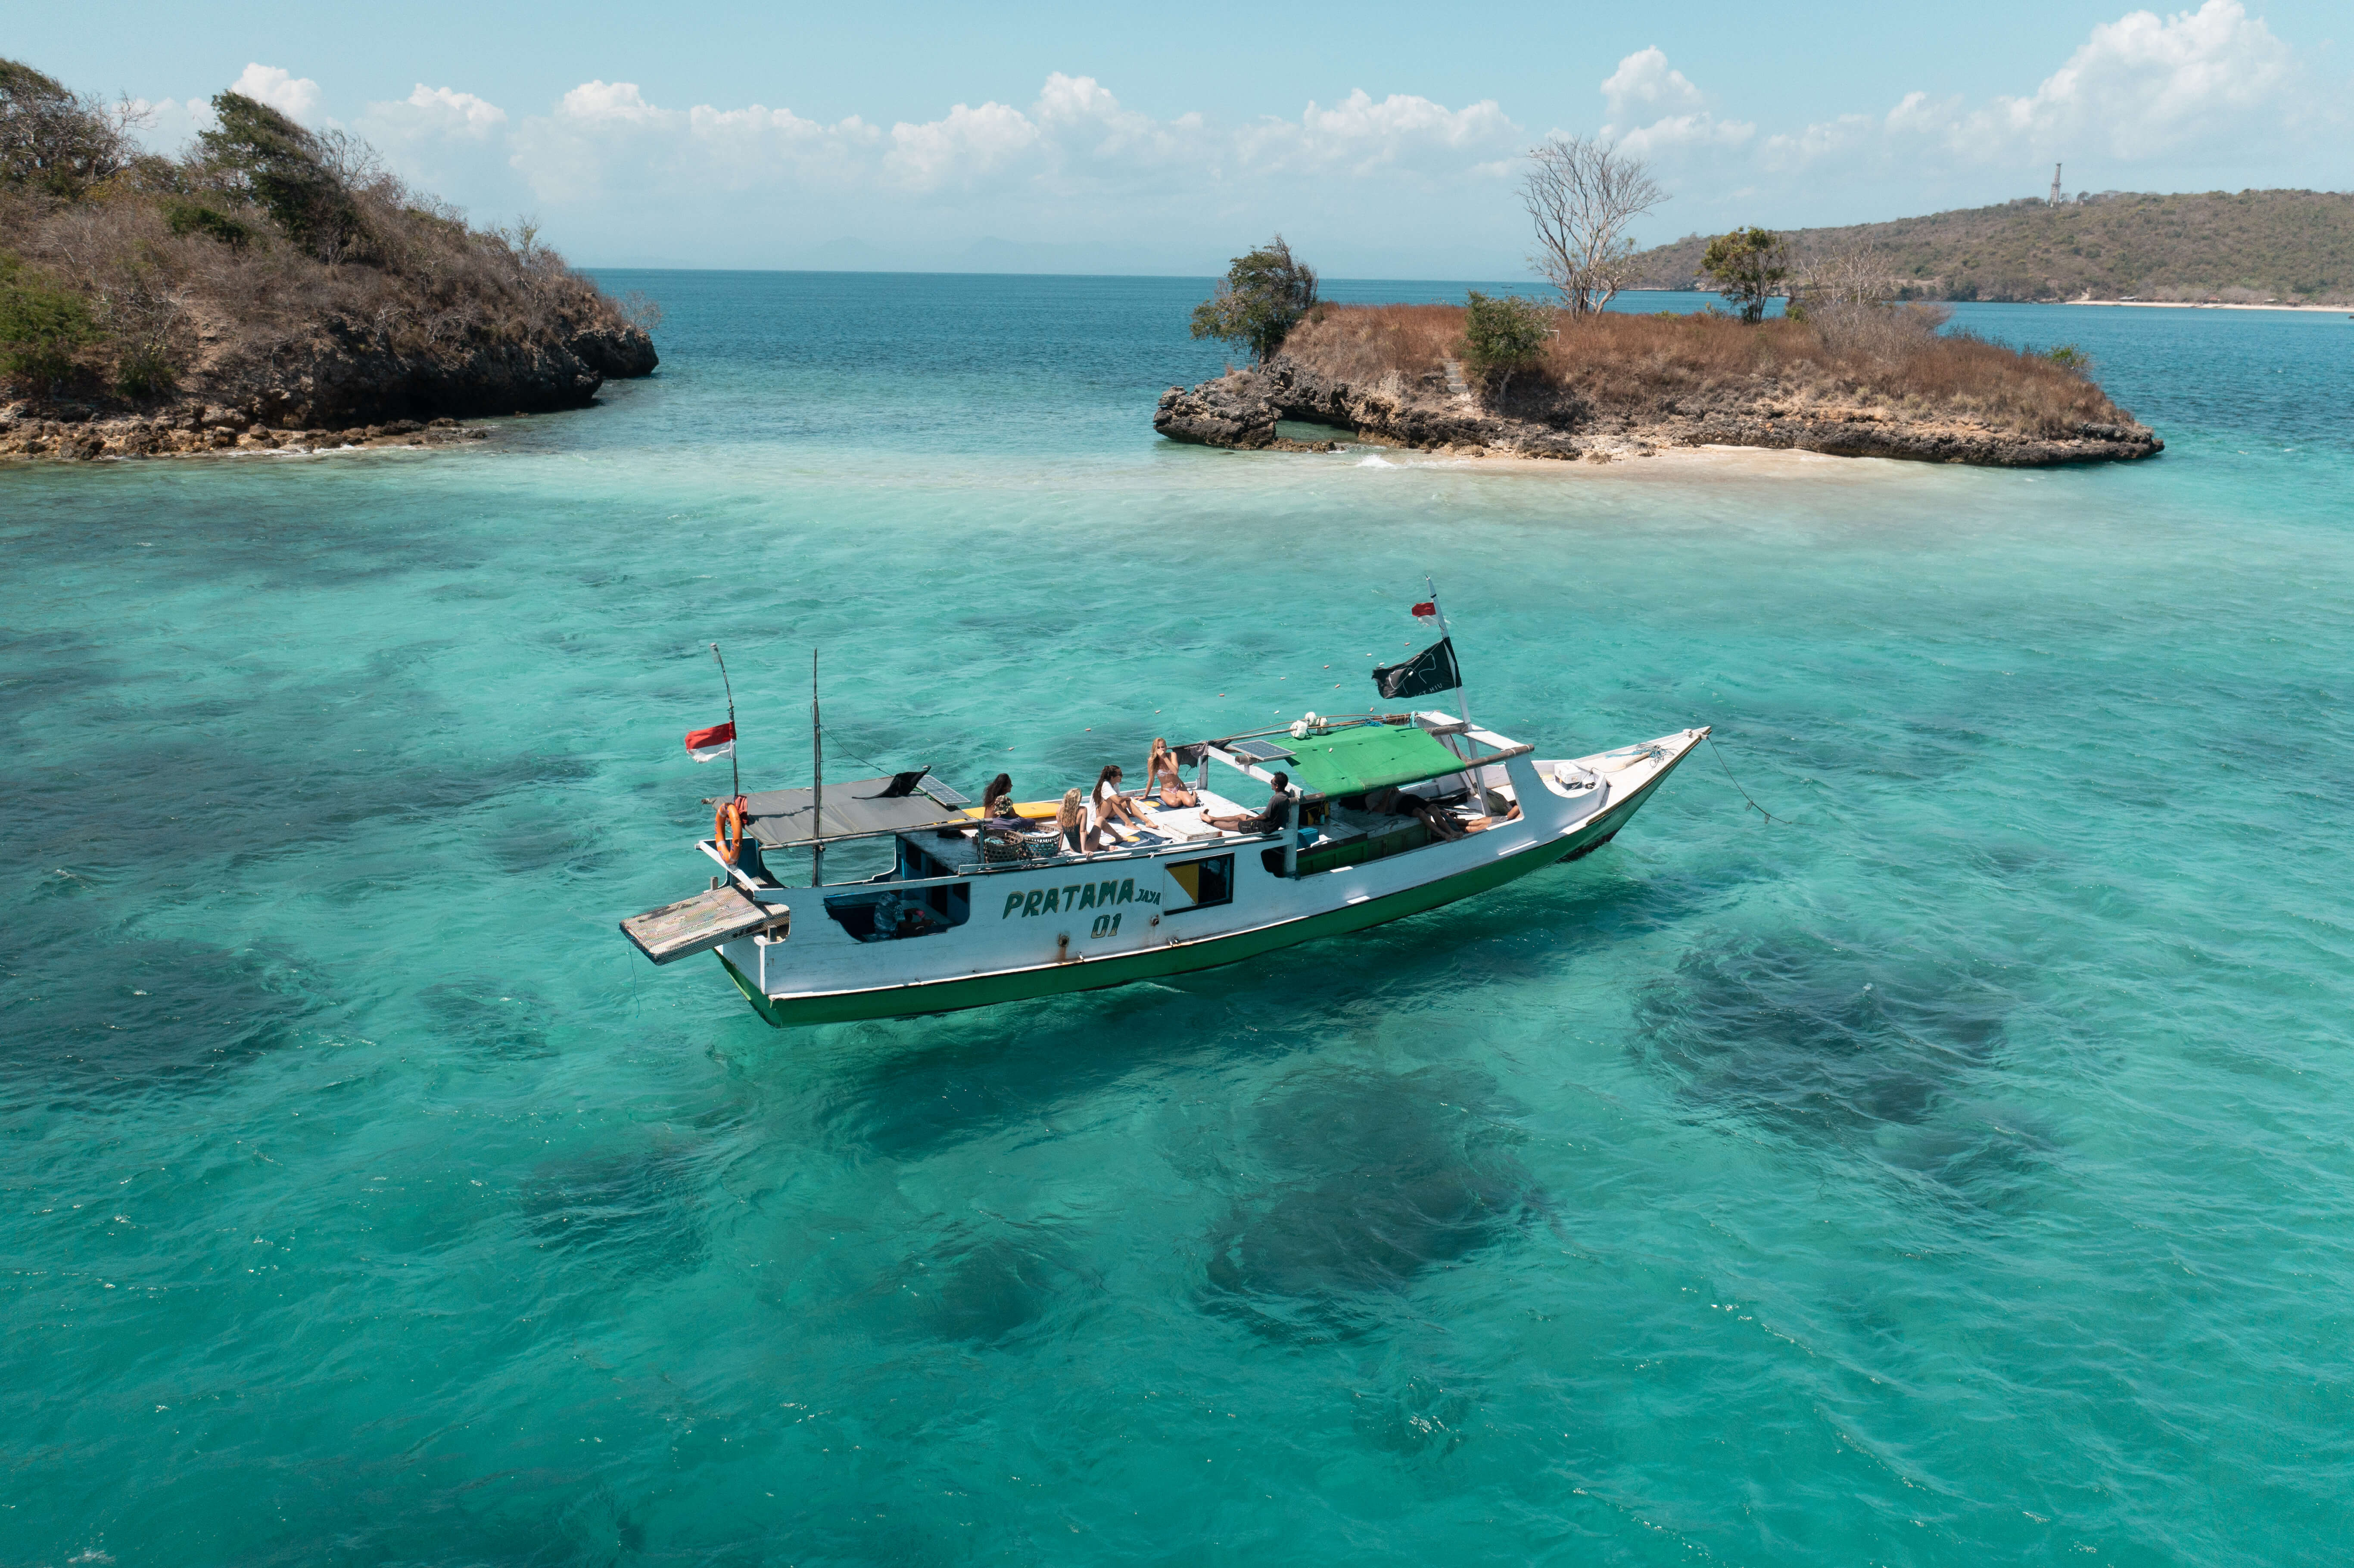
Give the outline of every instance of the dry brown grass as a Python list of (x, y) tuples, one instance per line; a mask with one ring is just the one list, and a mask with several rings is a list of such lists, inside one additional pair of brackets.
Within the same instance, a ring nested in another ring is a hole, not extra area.
[(251, 243), (234, 247), (200, 233), (174, 235), (165, 215), (175, 193), (126, 178), (74, 203), (0, 192), (0, 244), (86, 301), (105, 341), (84, 348), (73, 393), (103, 397), (114, 389), (123, 358), (144, 344), (161, 355), (184, 391), (235, 380), (240, 370), (282, 363), (320, 334), (405, 355), (455, 362), (475, 348), (504, 344), (561, 344), (579, 330), (619, 325), (623, 312), (553, 252), (523, 235), (473, 229), (438, 204), (381, 176), (350, 193), (361, 216), (364, 241), (350, 257), (330, 265), (289, 242), (255, 209), (207, 196), (255, 231)]
[[(1857, 307), (1830, 310), (1809, 323), (1778, 319), (1754, 325), (1719, 315), (1639, 315), (1612, 313), (1563, 320), (1539, 374), (1544, 382), (1588, 399), (1599, 411), (1639, 416), (1671, 399), (1752, 394), (1790, 400), (1885, 407), (1920, 416), (1967, 417), (2040, 436), (2069, 435), (2084, 423), (2115, 424), (2129, 419), (2084, 373), (2042, 357), (1965, 334), (1940, 334), (1940, 312)], [(1459, 353), (1464, 312), (1454, 305), (1327, 306), (1294, 330), (1283, 351), (1322, 375), (1361, 386), (1375, 386), (1393, 374), (1408, 386)]]
[(1282, 351), (1331, 377), (1359, 385), (1372, 385), (1393, 374), (1410, 383), (1426, 373), (1442, 370), (1444, 360), (1458, 355), (1465, 313), (1461, 307), (1440, 305), (1323, 305), (1319, 306), (1289, 334)]

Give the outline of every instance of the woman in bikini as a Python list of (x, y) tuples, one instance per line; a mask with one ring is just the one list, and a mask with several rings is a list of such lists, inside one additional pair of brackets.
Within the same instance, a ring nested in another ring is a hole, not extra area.
[(1188, 808), (1200, 804), (1198, 796), (1184, 785), (1176, 758), (1164, 738), (1157, 737), (1152, 741), (1148, 762), (1147, 793), (1157, 791), (1163, 808)]

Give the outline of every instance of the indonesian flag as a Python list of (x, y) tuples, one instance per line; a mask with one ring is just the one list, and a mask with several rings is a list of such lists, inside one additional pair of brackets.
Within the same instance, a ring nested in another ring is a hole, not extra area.
[(718, 726), (688, 733), (684, 739), (690, 758), (697, 763), (705, 763), (732, 757), (736, 736), (735, 724), (731, 721)]
[(1416, 603), (1412, 608), (1412, 612), (1418, 620), (1430, 620), (1437, 619), (1437, 609), (1435, 600)]

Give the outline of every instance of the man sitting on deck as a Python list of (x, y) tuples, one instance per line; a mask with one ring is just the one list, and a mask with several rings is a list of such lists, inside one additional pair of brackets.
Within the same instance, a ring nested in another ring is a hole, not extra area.
[(1211, 816), (1204, 812), (1204, 821), (1221, 830), (1255, 833), (1279, 832), (1288, 825), (1290, 810), (1297, 798), (1289, 787), (1288, 774), (1278, 771), (1272, 778), (1272, 791), (1267, 807), (1256, 815)]

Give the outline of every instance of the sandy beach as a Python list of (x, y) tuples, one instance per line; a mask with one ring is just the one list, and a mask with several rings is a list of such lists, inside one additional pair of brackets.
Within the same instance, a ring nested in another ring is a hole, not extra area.
[(2354, 316), (2354, 310), (2344, 304), (2297, 304), (2275, 302), (2258, 303), (2075, 299), (2064, 302), (2062, 302), (2073, 305), (2175, 310), (2202, 310), (2281, 312), (2329, 314), (2343, 312)]

